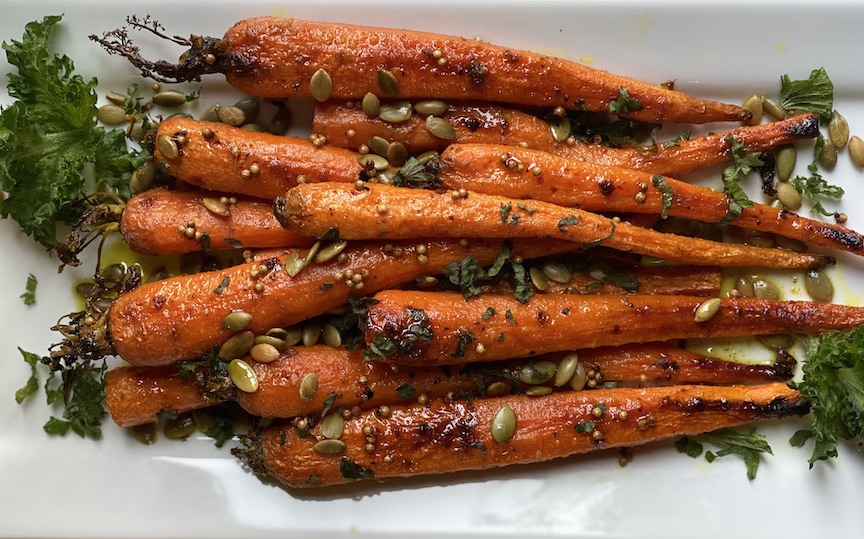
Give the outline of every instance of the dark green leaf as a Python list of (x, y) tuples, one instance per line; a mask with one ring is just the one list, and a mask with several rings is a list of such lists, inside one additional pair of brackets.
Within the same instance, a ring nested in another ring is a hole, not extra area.
[(401, 399), (407, 401), (412, 399), (416, 391), (412, 385), (408, 384), (402, 384), (396, 388), (396, 390)]
[(371, 480), (375, 478), (373, 471), (358, 464), (347, 457), (343, 457), (339, 463), (339, 471), (342, 477), (347, 480)]
[(701, 456), (703, 452), (703, 445), (686, 436), (685, 436), (675, 441), (675, 446), (678, 451), (694, 458)]
[(323, 405), (321, 417), (327, 416), (326, 415), (335, 402), (341, 395), (337, 393), (328, 393)]
[(71, 422), (56, 418), (52, 416), (49, 420), (43, 427), (44, 431), (49, 434), (54, 435), (58, 435), (62, 436), (66, 434), (69, 430), (71, 426)]
[(37, 368), (41, 358), (37, 355), (26, 351), (19, 347), (18, 349), (21, 353), (25, 362), (31, 367), (31, 373), (26, 384), (16, 391), (15, 398), (16, 402), (20, 404), (28, 397), (37, 391), (39, 387)]
[(576, 225), (579, 221), (578, 217), (574, 216), (568, 216), (558, 221), (557, 226), (561, 233), (566, 233), (567, 230), (566, 227)]
[(668, 218), (669, 213), (673, 200), (673, 193), (672, 189), (668, 184), (664, 176), (657, 174), (652, 177), (652, 182), (655, 188), (661, 192), (662, 203), (661, 218), (664, 219)]
[(789, 441), (790, 445), (794, 447), (802, 447), (808, 440), (814, 436), (814, 434), (811, 430), (807, 429), (800, 429), (793, 434)]
[(625, 116), (630, 113), (636, 111), (641, 110), (643, 107), (642, 103), (636, 99), (630, 98), (628, 90), (619, 87), (618, 92), (618, 98), (610, 103), (608, 109), (610, 113), (620, 116)]
[(812, 71), (808, 79), (792, 81), (788, 75), (781, 76), (781, 86), (779, 104), (785, 111), (807, 111), (817, 114), (822, 122), (829, 122), (833, 115), (833, 84), (823, 67)]
[(512, 209), (512, 206), (510, 202), (500, 204), (500, 215), (502, 223), (506, 223)]
[(31, 305), (35, 304), (36, 300), (35, 294), (37, 285), (37, 281), (35, 277), (31, 274), (29, 274), (26, 283), (25, 288), (25, 292), (19, 296), (23, 301), (25, 305)]
[(722, 173), (722, 179), (729, 206), (726, 215), (721, 223), (728, 223), (734, 221), (744, 209), (752, 206), (753, 204), (739, 183), (753, 168), (761, 166), (763, 162), (760, 158), (759, 153), (749, 153), (744, 144), (730, 135), (726, 139), (731, 145), (730, 151), (733, 162)]
[(574, 426), (574, 430), (579, 433), (586, 433), (584, 434), (590, 433), (594, 430), (595, 426), (595, 422), (583, 420), (581, 420)]

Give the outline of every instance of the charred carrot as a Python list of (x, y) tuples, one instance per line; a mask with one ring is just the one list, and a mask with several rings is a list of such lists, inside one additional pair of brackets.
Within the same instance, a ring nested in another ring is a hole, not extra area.
[[(274, 327), (287, 327), (347, 303), (350, 295), (369, 294), (427, 275), (440, 273), (446, 265), (471, 255), (482, 265), (491, 265), (501, 252), (504, 244), (501, 240), (414, 240), (405, 242), (379, 243), (362, 243), (347, 246), (339, 257), (308, 265), (292, 277), (285, 269), (305, 260), (305, 253), (293, 258), (289, 255), (234, 266), (227, 269), (175, 277), (143, 285), (118, 297), (111, 306), (108, 316), (108, 328), (114, 351), (131, 364), (142, 366), (168, 364), (201, 356), (214, 346), (220, 345), (238, 332), (221, 328), (222, 319), (233, 311), (244, 311), (253, 317), (245, 331), (260, 334)], [(513, 254), (529, 258), (568, 251), (572, 245), (555, 241), (513, 242)], [(360, 280), (345, 279), (349, 270), (357, 274)], [(418, 245), (424, 254), (417, 253)]]
[[(534, 150), (494, 145), (451, 145), (442, 155), (438, 175), (443, 188), (460, 189), (515, 198), (530, 198), (564, 206), (576, 206), (584, 210), (596, 212), (624, 212), (665, 214), (708, 222), (720, 222), (726, 218), (729, 210), (728, 196), (712, 189), (649, 173), (588, 163)], [(820, 222), (763, 204), (756, 203), (745, 209), (731, 222), (743, 228), (773, 233), (822, 246), (864, 254), (864, 236), (838, 224)]]
[(848, 330), (864, 323), (864, 308), (814, 302), (753, 299), (717, 299), (716, 312), (708, 319), (697, 318), (696, 311), (706, 299), (686, 296), (593, 296), (562, 294), (532, 296), (527, 303), (521, 303), (511, 296), (487, 295), (468, 298), (456, 293), (389, 290), (375, 294), (376, 303), (369, 307), (365, 342), (384, 361), (426, 365), (453, 364), (531, 356), (549, 352), (672, 339), (800, 333), (813, 334), (834, 330)]
[(810, 267), (823, 265), (834, 260), (825, 256), (721, 243), (663, 233), (638, 227), (579, 209), (563, 207), (544, 202), (458, 191), (444, 193), (368, 183), (360, 189), (353, 185), (318, 183), (297, 186), (275, 201), (276, 217), (288, 229), (301, 234), (320, 236), (337, 225), (341, 237), (353, 239), (389, 238), (400, 239), (425, 235), (430, 237), (551, 238), (570, 241), (583, 246), (599, 245), (686, 264), (722, 266)]
[(292, 488), (327, 486), (359, 480), (381, 479), (474, 470), (542, 461), (614, 447), (630, 447), (676, 436), (697, 434), (772, 418), (806, 414), (808, 406), (798, 392), (781, 383), (750, 387), (679, 386), (638, 389), (614, 389), (585, 392), (558, 392), (539, 398), (515, 396), (452, 402), (437, 400), (426, 406), (408, 405), (390, 407), (386, 414), (370, 410), (345, 420), (340, 439), (325, 439), (319, 425), (303, 432), (288, 423), (276, 423), (259, 432), (240, 453), (256, 473), (272, 477)]
[(154, 160), (160, 168), (174, 177), (208, 190), (247, 195), (271, 200), (291, 186), (307, 181), (356, 182), (361, 168), (354, 152), (330, 146), (319, 147), (305, 139), (249, 131), (219, 123), (176, 117), (161, 121), (155, 137)]
[(348, 107), (345, 102), (328, 101), (316, 104), (312, 131), (327, 137), (328, 144), (357, 151), (374, 137), (380, 137), (390, 142), (401, 142), (413, 155), (432, 150), (442, 152), (449, 144), (490, 144), (526, 147), (586, 162), (662, 174), (674, 177), (729, 162), (731, 155), (731, 140), (739, 141), (748, 153), (770, 150), (795, 141), (815, 137), (818, 131), (818, 119), (813, 115), (805, 114), (770, 123), (743, 127), (688, 139), (657, 143), (653, 145), (618, 148), (583, 142), (573, 137), (564, 142), (555, 141), (547, 122), (529, 113), (492, 104), (480, 103), (452, 103), (440, 117), (449, 122), (454, 131), (452, 139), (437, 138), (426, 127), (424, 118), (416, 114), (400, 124), (369, 117), (357, 106)]
[(492, 45), (481, 41), (424, 32), (270, 17), (244, 19), (230, 28), (221, 39), (197, 37), (187, 41), (190, 47), (179, 64), (146, 62), (132, 44), (115, 32), (96, 39), (110, 52), (124, 55), (146, 75), (167, 81), (196, 80), (206, 73), (223, 73), (230, 85), (245, 93), (266, 98), (313, 97), (321, 101), (331, 98), (358, 99), (369, 93), (406, 99), (435, 97), (439, 99), (465, 99), (616, 113), (629, 118), (659, 123), (670, 122), (698, 123), (747, 120), (751, 113), (738, 106), (698, 99), (683, 93), (601, 71), (573, 62), (532, 52)]
[(131, 197), (125, 207), (120, 222), (120, 232), (132, 250), (143, 254), (162, 255), (177, 254), (211, 249), (289, 247), (308, 247), (312, 242), (310, 238), (286, 231), (274, 217), (271, 204), (255, 199), (230, 197), (203, 191), (177, 191), (162, 189), (152, 189)]
[[(471, 365), (440, 367), (402, 366), (395, 372), (389, 364), (365, 360), (361, 350), (352, 351), (320, 345), (288, 348), (272, 363), (259, 363), (249, 360), (258, 380), (258, 389), (251, 393), (234, 390), (230, 383), (216, 385), (218, 392), (202, 388), (193, 376), (181, 377), (174, 366), (150, 367), (123, 366), (112, 369), (106, 377), (106, 401), (113, 420), (123, 428), (157, 421), (160, 413), (169, 412), (178, 413), (206, 407), (234, 398), (249, 414), (267, 418), (290, 418), (316, 415), (327, 409), (365, 410), (411, 402), (425, 403), (433, 399), (466, 399), (507, 394), (600, 387), (605, 383), (643, 386), (669, 383), (754, 384), (791, 379), (794, 363), (784, 362), (751, 365), (710, 358), (664, 343), (647, 343), (543, 355), (536, 358)], [(317, 381), (312, 392), (303, 381), (311, 378)]]

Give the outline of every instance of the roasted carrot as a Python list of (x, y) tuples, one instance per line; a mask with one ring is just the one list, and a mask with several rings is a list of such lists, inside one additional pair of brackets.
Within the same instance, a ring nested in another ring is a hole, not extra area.
[(210, 406), (219, 402), (209, 398), (200, 391), (194, 380), (179, 376), (176, 367), (150, 367), (146, 368), (126, 366), (110, 369), (106, 375), (106, 405), (113, 420), (121, 427), (130, 427), (155, 422), (160, 412), (181, 413)]
[[(415, 240), (387, 243), (359, 243), (345, 248), (343, 262), (338, 258), (309, 265), (292, 277), (284, 270), (289, 257), (283, 256), (234, 266), (227, 269), (175, 277), (143, 285), (118, 297), (111, 306), (108, 317), (108, 328), (115, 352), (131, 364), (142, 366), (168, 364), (201, 356), (212, 347), (220, 345), (236, 333), (221, 328), (221, 320), (232, 311), (241, 310), (252, 315), (252, 321), (245, 330), (261, 334), (273, 327), (287, 327), (347, 303), (352, 294), (370, 294), (426, 275), (440, 273), (446, 265), (471, 255), (482, 265), (491, 265), (502, 251), (503, 242), (499, 240)], [(529, 258), (568, 251), (572, 245), (555, 241), (537, 242), (513, 242), (513, 254)], [(343, 276), (348, 269), (362, 275), (362, 283), (347, 283)], [(418, 244), (426, 252), (420, 257), (416, 251)]]
[(676, 436), (697, 434), (772, 418), (806, 414), (808, 406), (798, 392), (781, 383), (758, 386), (721, 387), (701, 386), (679, 386), (637, 389), (614, 389), (585, 392), (560, 391), (540, 398), (512, 396), (462, 402), (434, 401), (427, 406), (413, 405), (393, 406), (386, 415), (372, 410), (346, 419), (340, 440), (325, 441), (318, 426), (311, 429), (311, 436), (287, 423), (275, 423), (256, 435), (241, 452), (254, 472), (274, 478), (292, 488), (335, 485), (362, 479), (380, 479), (473, 470), (536, 462), (613, 447), (630, 447)]
[(297, 186), (275, 201), (276, 217), (288, 229), (301, 234), (319, 236), (337, 226), (341, 237), (348, 239), (370, 239), (384, 237), (399, 239), (423, 235), (431, 237), (550, 238), (570, 241), (583, 246), (598, 245), (686, 264), (721, 266), (810, 267), (823, 265), (832, 261), (831, 257), (715, 242), (663, 233), (638, 227), (579, 209), (563, 207), (544, 202), (465, 192), (434, 192), (367, 183), (361, 190), (352, 185), (320, 183)]
[(308, 247), (312, 242), (310, 238), (285, 230), (274, 217), (271, 204), (255, 199), (240, 198), (228, 203), (220, 202), (220, 194), (203, 191), (186, 191), (159, 189), (152, 189), (131, 197), (123, 211), (120, 223), (120, 232), (132, 250), (143, 254), (162, 255), (177, 254), (211, 249), (289, 247)]
[(376, 303), (369, 306), (366, 341), (384, 361), (423, 365), (453, 364), (531, 356), (549, 352), (672, 339), (781, 334), (792, 333), (816, 334), (833, 330), (848, 330), (864, 323), (864, 308), (814, 302), (753, 299), (722, 299), (713, 318), (697, 321), (695, 312), (706, 299), (686, 296), (591, 296), (567, 294), (535, 295), (526, 303), (521, 303), (512, 296), (490, 295), (476, 296), (466, 299), (457, 293), (389, 290), (375, 294)]
[(176, 117), (161, 121), (155, 139), (154, 159), (160, 168), (174, 177), (209, 190), (247, 195), (271, 200), (292, 186), (305, 181), (355, 182), (362, 168), (354, 152), (332, 146), (316, 147), (310, 140), (249, 131), (219, 123)]
[[(371, 93), (408, 99), (435, 97), (439, 99), (465, 99), (616, 113), (629, 118), (660, 123), (671, 122), (702, 123), (718, 121), (744, 121), (751, 113), (738, 106), (698, 99), (683, 93), (601, 71), (573, 62), (532, 52), (492, 45), (481, 41), (424, 32), (270, 17), (245, 19), (229, 28), (222, 39), (198, 37), (188, 41), (190, 47), (179, 64), (146, 62), (131, 43), (114, 32), (98, 39), (109, 52), (125, 55), (144, 75), (167, 81), (196, 80), (206, 73), (224, 73), (228, 83), (246, 94), (277, 99), (300, 97), (355, 99)], [(624, 108), (616, 107), (623, 99), (627, 104)]]
[(582, 142), (574, 137), (565, 142), (557, 142), (552, 135), (548, 122), (526, 112), (486, 103), (453, 103), (441, 116), (453, 126), (454, 136), (449, 141), (435, 136), (425, 127), (425, 119), (417, 114), (401, 124), (368, 117), (358, 106), (346, 106), (345, 102), (316, 103), (312, 132), (326, 136), (328, 144), (357, 151), (373, 137), (380, 137), (390, 142), (401, 142), (413, 155), (432, 150), (442, 152), (450, 144), (480, 143), (527, 147), (586, 162), (668, 175), (674, 177), (729, 162), (731, 145), (730, 137), (745, 146), (747, 153), (770, 150), (795, 141), (816, 136), (819, 122), (814, 115), (806, 114), (755, 126), (744, 126), (731, 130), (668, 143), (659, 142), (655, 145), (618, 148)]
[[(667, 213), (671, 216), (685, 217), (705, 222), (720, 222), (727, 216), (729, 208), (728, 198), (725, 194), (712, 189), (644, 172), (583, 162), (539, 151), (496, 145), (451, 145), (442, 155), (438, 175), (443, 188), (460, 189), (515, 198), (535, 199), (563, 206), (576, 206), (587, 211), (600, 212)], [(822, 246), (845, 250), (861, 254), (864, 250), (864, 236), (838, 224), (820, 222), (763, 204), (754, 203), (752, 207), (744, 208), (732, 223), (743, 228), (773, 233)], [(664, 202), (664, 196), (671, 196), (671, 200)]]

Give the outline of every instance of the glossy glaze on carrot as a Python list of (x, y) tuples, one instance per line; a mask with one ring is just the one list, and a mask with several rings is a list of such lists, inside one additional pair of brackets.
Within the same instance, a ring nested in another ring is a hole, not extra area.
[(178, 373), (176, 367), (144, 367), (120, 366), (106, 372), (106, 405), (115, 423), (121, 427), (130, 427), (155, 422), (160, 413), (181, 413), (210, 406), (219, 403), (201, 393), (194, 379), (181, 377)]

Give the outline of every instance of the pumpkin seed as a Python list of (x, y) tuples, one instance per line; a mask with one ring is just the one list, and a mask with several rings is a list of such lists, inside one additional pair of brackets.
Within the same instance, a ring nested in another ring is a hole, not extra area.
[(247, 122), (246, 116), (243, 110), (234, 106), (226, 106), (224, 107), (220, 107), (217, 113), (219, 121), (225, 124), (235, 127), (239, 127)]
[(225, 360), (231, 360), (245, 356), (254, 344), (255, 334), (250, 331), (244, 331), (229, 338), (220, 348), (218, 355), (219, 358)]
[(324, 344), (333, 348), (341, 347), (342, 341), (341, 335), (336, 327), (329, 323), (324, 323), (321, 328), (321, 337)]
[(299, 393), (302, 400), (307, 401), (312, 399), (317, 391), (318, 385), (318, 378), (316, 373), (312, 372), (305, 375), (299, 387)]
[(446, 102), (438, 100), (421, 100), (414, 104), (414, 109), (420, 116), (439, 116), (444, 113), (449, 109), (449, 105)]
[(770, 349), (777, 350), (787, 350), (793, 346), (794, 340), (791, 335), (780, 334), (782, 335), (763, 335), (758, 337), (759, 342)]
[(342, 241), (334, 242), (321, 249), (314, 258), (315, 263), (324, 263), (336, 257), (344, 250), (347, 245), (347, 241)]
[(267, 127), (261, 124), (253, 123), (244, 123), (240, 128), (245, 131), (252, 132), (256, 132), (261, 133), (269, 131)]
[(216, 215), (226, 217), (230, 215), (230, 211), (227, 205), (223, 203), (218, 199), (208, 197), (204, 197), (201, 202), (204, 207), (210, 212)]
[(570, 381), (570, 385), (572, 389), (578, 391), (584, 389), (588, 379), (586, 370), (584, 364), (580, 361), (577, 366), (574, 374)]
[(433, 159), (437, 158), (440, 153), (434, 150), (430, 150), (420, 154), (416, 158), (420, 165), (424, 165), (428, 163)]
[(704, 322), (714, 317), (719, 310), (721, 303), (720, 298), (711, 298), (701, 303), (696, 309), (694, 319), (697, 322)]
[(787, 181), (792, 175), (797, 159), (797, 151), (795, 147), (791, 145), (788, 145), (783, 147), (776, 152), (776, 169), (778, 177), (781, 181)]
[(542, 270), (548, 279), (559, 284), (565, 284), (570, 283), (573, 277), (572, 273), (568, 266), (562, 262), (558, 261), (545, 261), (542, 266)]
[(569, 118), (565, 117), (556, 123), (554, 122), (550, 122), (549, 127), (554, 140), (557, 142), (565, 142), (571, 134), (571, 124)]
[(243, 111), (246, 118), (246, 122), (255, 122), (260, 111), (260, 100), (253, 98), (247, 98), (237, 101), (233, 106)]
[(93, 302), (93, 306), (99, 313), (104, 312), (108, 310), (113, 302), (113, 298), (110, 296), (98, 296)]
[(201, 121), (218, 122), (219, 120), (218, 112), (221, 107), (219, 104), (215, 104), (210, 107), (201, 115)]
[(136, 441), (146, 445), (151, 445), (155, 443), (158, 437), (155, 424), (151, 423), (134, 426), (128, 429), (130, 433)]
[(751, 117), (747, 123), (752, 126), (760, 124), (764, 111), (762, 97), (758, 95), (754, 94), (743, 101), (742, 107), (751, 113)]
[(546, 275), (541, 268), (535, 267), (531, 267), (529, 271), (529, 276), (532, 283), (539, 291), (544, 291), (548, 289), (549, 285), (548, 279)]
[(847, 120), (834, 109), (833, 115), (828, 125), (828, 130), (829, 138), (836, 148), (843, 148), (848, 143), (850, 134)]
[(204, 408), (206, 409), (195, 410), (191, 412), (192, 418), (196, 429), (201, 432), (206, 433), (217, 425), (217, 416), (210, 408)]
[(272, 134), (281, 135), (285, 135), (291, 127), (293, 117), (291, 110), (286, 107), (281, 107), (271, 118), (267, 131)]
[(781, 299), (780, 289), (772, 282), (763, 278), (757, 278), (753, 280), (754, 294), (756, 298), (763, 299), (777, 300)]
[(401, 123), (407, 121), (412, 116), (412, 105), (407, 101), (396, 101), (393, 102), (382, 104), (379, 110), (378, 117), (382, 120), (393, 123)]
[(770, 98), (762, 95), (762, 104), (764, 113), (766, 113), (778, 120), (783, 120), (786, 116), (786, 112), (777, 102)]
[(745, 276), (743, 276), (736, 279), (735, 288), (739, 292), (739, 297), (744, 298), (751, 298), (755, 297), (755, 287), (752, 279)]
[(100, 107), (97, 111), (97, 120), (107, 125), (116, 126), (126, 123), (126, 115), (124, 107), (113, 104), (107, 104)]
[(541, 386), (533, 386), (525, 390), (525, 395), (530, 396), (541, 396), (551, 394), (554, 388), (547, 386), (539, 385)]
[(175, 140), (167, 135), (160, 135), (157, 140), (157, 148), (164, 157), (168, 159), (176, 159), (179, 155), (179, 149)]
[(126, 265), (123, 263), (115, 263), (107, 266), (100, 271), (100, 276), (104, 286), (108, 288), (113, 288), (122, 281), (126, 273), (127, 269)]
[(313, 446), (313, 450), (320, 454), (327, 455), (335, 455), (344, 452), (346, 447), (345, 443), (340, 440), (330, 439), (326, 439), (318, 442)]
[(88, 298), (92, 296), (96, 291), (96, 287), (95, 283), (91, 282), (83, 282), (76, 285), (75, 289), (77, 294), (83, 298)]
[(175, 418), (167, 420), (163, 428), (163, 433), (167, 438), (176, 440), (185, 439), (192, 435), (195, 432), (196, 428), (194, 420), (190, 414), (185, 413), (179, 415)]
[(491, 433), (494, 440), (499, 444), (503, 444), (509, 441), (515, 432), (516, 424), (516, 415), (512, 408), (508, 406), (504, 406), (498, 410), (493, 419), (491, 427)]
[(328, 439), (338, 439), (342, 436), (344, 429), (344, 420), (341, 414), (337, 413), (326, 416), (321, 422), (320, 429), (321, 435)]
[(280, 357), (280, 352), (276, 347), (268, 343), (257, 343), (251, 348), (249, 353), (251, 358), (258, 363), (269, 363), (274, 361)]
[(392, 97), (398, 96), (399, 91), (399, 85), (398, 81), (393, 73), (387, 70), (379, 70), (377, 74), (377, 82), (379, 87), (385, 95)]
[(299, 258), (298, 252), (293, 251), (286, 260), (284, 266), (286, 271), (290, 277), (296, 276), (305, 266), (305, 261)]
[(133, 172), (130, 178), (130, 190), (132, 194), (137, 194), (145, 191), (149, 189), (154, 185), (158, 175), (158, 168), (152, 160), (148, 159), (138, 167)]
[(284, 341), (288, 338), (288, 332), (285, 328), (272, 328), (267, 331), (265, 335), (279, 339)]
[(126, 96), (117, 92), (112, 91), (108, 91), (106, 94), (106, 99), (110, 102), (121, 107), (125, 106)]
[(775, 188), (777, 192), (777, 197), (786, 209), (792, 211), (796, 211), (800, 209), (802, 204), (802, 197), (795, 187), (791, 183), (784, 181), (776, 183)]
[(358, 157), (358, 161), (361, 165), (365, 166), (370, 161), (371, 161), (375, 170), (381, 171), (385, 170), (389, 167), (389, 163), (386, 158), (376, 154), (371, 153), (369, 154), (361, 155)]
[(564, 356), (558, 365), (554, 379), (554, 387), (561, 387), (571, 380), (576, 372), (579, 362), (578, 355), (574, 352)]
[(380, 156), (386, 157), (390, 142), (382, 137), (378, 136), (374, 136), (369, 139), (368, 146), (371, 152)]
[(315, 100), (321, 102), (326, 101), (330, 96), (332, 92), (333, 86), (332, 78), (328, 72), (322, 68), (316, 71), (312, 76), (310, 80), (310, 93)]
[(370, 92), (365, 94), (362, 100), (361, 105), (363, 111), (368, 117), (373, 118), (378, 116), (380, 110), (381, 104), (380, 99), (373, 93)]
[(240, 359), (233, 359), (228, 366), (228, 373), (229, 377), (236, 387), (242, 391), (248, 393), (254, 393), (258, 388), (258, 379), (256, 373), (248, 363)]
[(408, 151), (405, 145), (400, 142), (394, 142), (389, 144), (387, 149), (385, 155), (390, 165), (397, 168), (403, 166), (406, 162), (408, 158)]
[(824, 142), (817, 156), (818, 161), (821, 166), (828, 170), (833, 170), (836, 166), (838, 155), (837, 147), (831, 142), (830, 138), (824, 140)]
[(321, 335), (322, 327), (320, 321), (311, 321), (304, 326), (302, 334), (302, 341), (304, 346), (311, 346), (317, 343)]
[[(775, 238), (773, 234), (761, 231), (749, 231), (745, 237), (745, 243), (753, 246), (767, 248), (775, 247)], [(784, 182), (778, 182), (779, 184)]]
[(241, 310), (235, 310), (224, 317), (221, 322), (222, 329), (229, 331), (239, 331), (245, 329), (253, 319), (252, 315), (245, 311)]
[(485, 392), (487, 397), (496, 397), (505, 395), (510, 393), (510, 387), (508, 383), (500, 381), (497, 381), (490, 384), (487, 387)]
[(520, 369), (519, 376), (520, 380), (527, 384), (534, 385), (542, 384), (552, 379), (555, 375), (557, 367), (553, 362), (542, 360), (533, 363), (529, 363)]
[(807, 248), (806, 244), (800, 240), (795, 239), (777, 235), (775, 239), (776, 244), (779, 248), (796, 252), (806, 252)]
[(830, 303), (833, 299), (834, 291), (833, 286), (829, 277), (824, 271), (817, 269), (813, 269), (808, 272), (805, 277), (805, 288), (809, 296), (816, 301)]
[(320, 239), (315, 241), (308, 251), (306, 256), (303, 262), (304, 267), (310, 264), (314, 260), (321, 248), (322, 242)]
[(182, 92), (169, 90), (159, 92), (153, 96), (152, 100), (154, 104), (168, 108), (174, 108), (182, 106), (187, 103), (186, 95)]
[(299, 326), (294, 326), (286, 329), (286, 335), (284, 339), (287, 346), (294, 346), (298, 344), (302, 339), (302, 330)]
[(851, 159), (854, 164), (859, 167), (864, 167), (864, 140), (854, 134), (849, 140), (848, 145), (848, 151)]
[(144, 118), (139, 118), (134, 121), (130, 130), (130, 137), (134, 140), (140, 142), (144, 140), (148, 133), (151, 126), (149, 121)]
[(285, 350), (288, 346), (284, 340), (279, 338), (275, 336), (265, 335), (259, 335), (255, 337), (253, 346), (262, 344), (266, 344), (271, 346), (275, 348), (280, 352)]
[(432, 115), (426, 117), (425, 125), (430, 134), (438, 138), (445, 140), (452, 140), (456, 134), (453, 125), (446, 119)]

